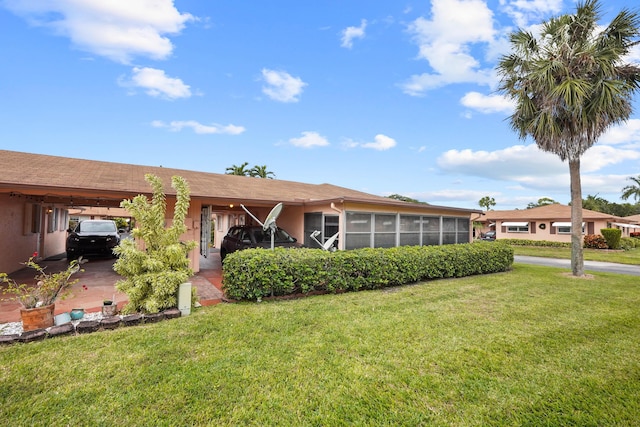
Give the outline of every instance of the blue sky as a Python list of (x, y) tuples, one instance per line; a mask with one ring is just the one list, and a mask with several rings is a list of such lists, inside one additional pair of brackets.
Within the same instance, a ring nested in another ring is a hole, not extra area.
[[(507, 35), (518, 27), (527, 28), (551, 16), (575, 10), (574, 0), (443, 0), (421, 1), (340, 0), (303, 1), (159, 0), (0, 0), (0, 55), (3, 59), (0, 69), (0, 147), (8, 150), (221, 173), (234, 164), (266, 165), (278, 179), (338, 185), (384, 196), (396, 193), (438, 205), (477, 208), (480, 197), (494, 196), (497, 209), (523, 208), (545, 196), (565, 204), (570, 201), (568, 167), (555, 156), (538, 150), (532, 140), (520, 141), (507, 122), (512, 106), (496, 93), (495, 63), (508, 52)], [(640, 97), (636, 97), (634, 115), (624, 126), (613, 129), (582, 157), (583, 197), (594, 194), (616, 203), (630, 176), (640, 176)], [(604, 23), (622, 9), (636, 7), (636, 0), (609, 0), (603, 3)], [(628, 61), (640, 62), (640, 48), (635, 50)]]

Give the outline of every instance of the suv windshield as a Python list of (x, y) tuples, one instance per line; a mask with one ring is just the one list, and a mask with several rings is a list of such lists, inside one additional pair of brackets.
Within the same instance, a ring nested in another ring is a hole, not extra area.
[[(295, 241), (287, 232), (280, 228), (278, 228), (274, 235), (274, 242), (279, 243), (287, 243)], [(271, 238), (270, 230), (264, 231), (260, 228), (256, 228), (253, 232), (254, 237), (256, 242), (259, 243), (264, 241), (266, 242), (270, 242)]]
[(115, 232), (116, 230), (115, 223), (109, 221), (101, 222), (88, 221), (84, 221), (78, 224), (77, 232)]

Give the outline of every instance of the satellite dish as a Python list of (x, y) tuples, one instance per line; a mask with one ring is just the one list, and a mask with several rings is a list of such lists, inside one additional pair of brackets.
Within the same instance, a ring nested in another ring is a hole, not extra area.
[(317, 238), (322, 233), (318, 230), (315, 230), (310, 236), (323, 250), (328, 251), (333, 251), (336, 249), (332, 246), (338, 237), (339, 233), (339, 232), (336, 233), (325, 242), (324, 244), (320, 242)]
[(284, 204), (280, 202), (271, 210), (264, 222), (262, 222), (248, 210), (245, 206), (241, 204), (242, 209), (252, 218), (263, 227), (263, 231), (270, 230), (271, 242), (271, 249), (274, 249), (275, 245), (274, 236), (277, 229), (276, 222), (277, 217), (279, 216), (281, 212)]
[(263, 225), (263, 230), (266, 231), (270, 228), (273, 230), (275, 230), (277, 217), (279, 216), (281, 212), (283, 207), (283, 203), (281, 202), (274, 207), (268, 215)]

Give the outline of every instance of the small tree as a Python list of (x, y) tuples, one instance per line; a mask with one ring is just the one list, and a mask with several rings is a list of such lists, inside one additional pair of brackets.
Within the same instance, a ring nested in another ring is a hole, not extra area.
[(405, 196), (398, 194), (391, 194), (393, 195), (385, 196), (388, 198), (401, 201), (412, 203), (428, 204), (427, 202), (423, 202), (416, 199)]
[(484, 196), (486, 197), (481, 198), (478, 203), (480, 207), (482, 207), (486, 209), (486, 211), (489, 211), (492, 207), (496, 205), (495, 199), (494, 198), (489, 196)]
[(140, 312), (155, 313), (161, 310), (177, 306), (177, 294), (180, 284), (186, 282), (194, 273), (189, 267), (188, 252), (196, 247), (196, 241), (180, 241), (181, 236), (186, 232), (185, 220), (190, 204), (190, 200), (188, 183), (182, 177), (176, 176), (172, 177), (172, 186), (176, 191), (176, 199), (173, 222), (170, 227), (165, 227), (166, 201), (162, 181), (156, 176), (147, 173), (145, 180), (153, 187), (153, 196), (150, 202), (145, 195), (139, 195), (130, 200), (123, 200), (119, 205), (129, 211), (136, 221), (136, 227), (131, 232), (135, 240), (126, 239), (113, 251), (120, 257), (114, 264), (114, 270), (125, 278), (116, 283), (116, 288), (128, 295), (129, 303), (124, 307), (124, 312)]
[(554, 204), (558, 204), (558, 202), (552, 199), (547, 197), (543, 197), (543, 198), (538, 199), (537, 203), (532, 202), (527, 205), (527, 209), (530, 209)]

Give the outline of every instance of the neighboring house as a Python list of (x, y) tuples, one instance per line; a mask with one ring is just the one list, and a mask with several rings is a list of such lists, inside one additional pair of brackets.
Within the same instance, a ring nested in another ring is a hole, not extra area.
[[(571, 206), (559, 204), (552, 204), (529, 209), (516, 210), (488, 211), (474, 221), (483, 223), (483, 231), (496, 230), (496, 239), (519, 239), (571, 242)], [(622, 230), (622, 235), (628, 237), (632, 231), (640, 231), (640, 227), (627, 218), (623, 218), (599, 212), (583, 209), (583, 234), (601, 234), (600, 230), (604, 228), (618, 228)]]
[[(636, 225), (640, 225), (640, 214), (636, 214), (638, 215), (635, 215), (624, 217), (625, 220), (632, 224)], [(640, 226), (639, 229), (635, 230), (635, 232), (640, 232)]]
[(323, 241), (338, 233), (338, 246), (341, 250), (368, 247), (391, 247), (401, 245), (434, 245), (470, 242), (472, 238), (471, 217), (480, 214), (481, 210), (409, 203), (328, 184), (310, 184), (288, 181), (199, 172), (166, 168), (94, 161), (0, 150), (0, 272), (14, 272), (34, 252), (45, 258), (63, 253), (70, 212), (76, 219), (93, 215), (101, 217), (120, 216), (119, 205), (123, 199), (130, 199), (139, 194), (151, 195), (151, 188), (143, 176), (148, 173), (159, 176), (163, 181), (167, 198), (167, 221), (172, 219), (176, 192), (170, 187), (172, 175), (183, 176), (190, 185), (191, 203), (186, 220), (187, 230), (183, 239), (200, 241), (200, 254), (195, 250), (190, 254), (191, 268), (199, 272), (200, 255), (208, 256), (211, 228), (215, 223), (215, 245), (218, 246), (230, 226), (252, 222), (240, 205), (246, 207), (262, 221), (277, 203), (283, 202), (284, 207), (277, 223), (309, 248), (315, 245), (309, 236), (316, 230), (322, 232), (318, 240)]

